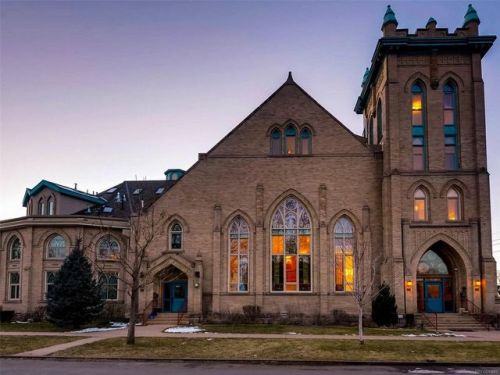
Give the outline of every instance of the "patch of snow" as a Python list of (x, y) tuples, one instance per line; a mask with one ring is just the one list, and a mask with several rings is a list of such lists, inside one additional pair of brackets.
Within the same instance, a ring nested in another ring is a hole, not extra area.
[(297, 335), (297, 333), (295, 332), (287, 332), (288, 335)]
[(27, 324), (32, 322), (29, 321), (15, 321), (10, 323), (14, 324)]
[(445, 373), (444, 371), (434, 370), (430, 370), (418, 368), (414, 369), (416, 370), (410, 370), (407, 372), (414, 374), (441, 374)]
[(456, 369), (450, 369), (452, 370), (454, 374), (480, 374), (480, 372), (472, 370), (460, 369), (454, 370)]
[(168, 333), (197, 333), (205, 331), (205, 330), (196, 326), (178, 326), (176, 327), (171, 327), (164, 330), (163, 332)]
[(93, 327), (80, 330), (76, 331), (72, 331), (72, 333), (88, 333), (99, 332), (103, 332), (121, 329), (125, 329), (127, 327), (127, 323), (115, 322), (111, 322), (110, 326), (108, 327), (103, 328)]

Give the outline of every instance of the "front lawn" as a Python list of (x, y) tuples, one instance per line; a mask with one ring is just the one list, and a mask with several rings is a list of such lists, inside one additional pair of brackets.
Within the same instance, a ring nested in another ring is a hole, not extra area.
[(150, 338), (138, 337), (135, 345), (127, 345), (124, 338), (116, 338), (104, 340), (73, 348), (53, 354), (53, 356), (88, 358), (133, 358), (190, 359), (260, 360), (357, 361), (431, 361), (461, 363), (473, 362), (488, 363), (500, 363), (500, 342), (462, 342), (440, 341), (367, 341), (362, 346), (355, 340), (250, 339), (204, 338)]
[(0, 355), (10, 355), (33, 350), (46, 347), (64, 343), (82, 339), (83, 337), (54, 336), (53, 336), (0, 336)]
[[(291, 333), (300, 334), (327, 335), (358, 335), (357, 327), (345, 326), (304, 326), (294, 325), (272, 324), (205, 324), (201, 326), (208, 332), (227, 333), (262, 334), (287, 334)], [(420, 334), (425, 331), (414, 329), (384, 328), (364, 328), (364, 335), (394, 335), (399, 336), (403, 334)]]

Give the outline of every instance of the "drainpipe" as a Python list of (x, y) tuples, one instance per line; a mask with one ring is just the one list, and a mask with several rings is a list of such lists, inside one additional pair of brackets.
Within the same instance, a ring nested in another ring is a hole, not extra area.
[(406, 293), (406, 262), (405, 258), (404, 237), (404, 224), (402, 219), (401, 221), (401, 244), (403, 263), (403, 283), (404, 303), (404, 312), (405, 316), (407, 312)]
[[(481, 301), (480, 305), (482, 314), (484, 311), (484, 301), (483, 278), (483, 271), (482, 258), (483, 260), (482, 253), (482, 248), (481, 225), (481, 218), (478, 218), (478, 237), (479, 255), (478, 253), (479, 261), (479, 265), (480, 287), (480, 297)], [(473, 292), (475, 287), (473, 284)], [(473, 283), (474, 285), (474, 280)]]

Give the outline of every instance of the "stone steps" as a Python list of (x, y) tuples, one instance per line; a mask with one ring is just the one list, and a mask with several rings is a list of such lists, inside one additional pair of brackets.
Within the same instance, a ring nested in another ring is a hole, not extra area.
[[(442, 313), (444, 314), (437, 314), (437, 327), (439, 331), (479, 331), (488, 329), (484, 325), (476, 320), (473, 316), (466, 314)], [(435, 330), (434, 324), (436, 316), (430, 313), (425, 315), (432, 323), (432, 324), (420, 314), (416, 314), (416, 322), (419, 327), (423, 322), (424, 328), (431, 331)]]
[(170, 313), (158, 313), (156, 317), (153, 319), (148, 319), (148, 324), (154, 324), (171, 325), (175, 326), (176, 325), (187, 325), (190, 323), (186, 314)]

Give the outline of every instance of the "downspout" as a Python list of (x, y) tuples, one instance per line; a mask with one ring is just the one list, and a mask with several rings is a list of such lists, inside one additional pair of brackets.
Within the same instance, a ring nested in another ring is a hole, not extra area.
[[(478, 242), (479, 250), (478, 255), (479, 259), (479, 263), (480, 285), (480, 293), (481, 303), (480, 305), (482, 314), (484, 311), (484, 298), (483, 277), (483, 268), (482, 259), (483, 261), (482, 252), (482, 248), (481, 225), (481, 218), (478, 218)], [(472, 288), (475, 288), (474, 284)]]
[(403, 263), (403, 284), (404, 304), (404, 312), (405, 316), (407, 312), (406, 295), (406, 262), (405, 258), (404, 237), (404, 224), (402, 219), (401, 221), (401, 244)]

